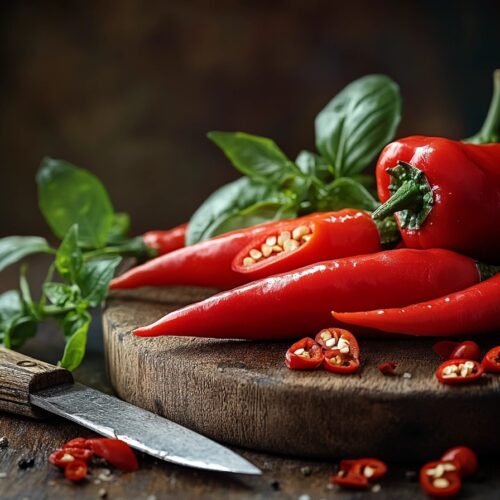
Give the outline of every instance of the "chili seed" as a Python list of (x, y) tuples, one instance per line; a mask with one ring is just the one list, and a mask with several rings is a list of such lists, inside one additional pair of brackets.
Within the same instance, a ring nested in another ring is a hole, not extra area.
[(243, 260), (243, 265), (245, 266), (249, 266), (255, 264), (255, 260), (253, 258), (249, 257), (245, 257)]
[(444, 475), (445, 470), (442, 464), (438, 464), (434, 470), (434, 477), (439, 478)]
[(327, 340), (326, 340), (325, 344), (327, 347), (331, 347), (335, 345), (336, 341), (337, 340), (333, 337), (332, 337)]
[(321, 339), (325, 341), (331, 338), (333, 338), (332, 337), (331, 333), (327, 330), (324, 330), (320, 332), (320, 335)]
[(307, 243), (312, 237), (312, 235), (311, 234), (307, 234), (303, 236), (302, 236), (301, 240), (303, 243)]
[(449, 487), (450, 485), (449, 481), (445, 478), (441, 477), (436, 479), (433, 481), (433, 486), (440, 489)]
[(268, 257), (271, 255), (272, 251), (272, 246), (266, 245), (268, 244), (264, 244), (261, 246), (261, 250), (264, 257)]
[(303, 236), (309, 233), (310, 231), (308, 227), (303, 225), (297, 227), (293, 230), (292, 235), (293, 239), (298, 240)]
[(262, 253), (259, 250), (255, 249), (251, 249), (249, 253), (251, 258), (252, 258), (255, 260), (257, 260), (261, 258), (262, 257)]
[(295, 240), (290, 239), (285, 242), (283, 247), (286, 252), (292, 251), (298, 248), (299, 247), (299, 243)]
[(295, 355), (299, 355), (299, 356), (304, 354), (305, 350), (304, 348), (300, 348), (295, 351), (294, 352)]
[(283, 248), (281, 246), (277, 245), (276, 245), (272, 247), (273, 252), (279, 253), (283, 251)]
[(456, 469), (456, 468), (453, 464), (449, 463), (446, 463), (442, 464), (444, 471), (455, 471)]
[(276, 245), (277, 241), (277, 240), (276, 236), (271, 236), (267, 238), (266, 239), (266, 243), (267, 245), (272, 247), (272, 246)]
[(367, 478), (371, 478), (373, 475), (375, 471), (375, 469), (369, 466), (365, 466), (363, 469), (363, 475)]
[(282, 246), (285, 242), (290, 240), (291, 238), (291, 233), (288, 231), (285, 231), (281, 232), (278, 238), (277, 243)]

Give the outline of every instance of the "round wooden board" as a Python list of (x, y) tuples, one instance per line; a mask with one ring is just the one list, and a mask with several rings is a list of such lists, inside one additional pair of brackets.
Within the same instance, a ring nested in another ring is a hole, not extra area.
[[(108, 299), (103, 318), (107, 367), (112, 384), (120, 397), (221, 442), (253, 449), (300, 457), (331, 458), (375, 455), (390, 460), (424, 460), (438, 457), (448, 447), (464, 443), (483, 453), (496, 453), (500, 446), (500, 435), (496, 430), (500, 417), (500, 376), (486, 376), (479, 384), (456, 387), (439, 385), (434, 374), (440, 360), (432, 350), (433, 340), (361, 340), (362, 368), (358, 374), (347, 376), (335, 375), (322, 370), (311, 372), (290, 371), (284, 365), (284, 354), (290, 342), (250, 342), (178, 337), (137, 338), (130, 333), (133, 328), (152, 322), (173, 309), (207, 297), (214, 290), (176, 287), (115, 293)], [(398, 362), (397, 376), (383, 376), (376, 368), (384, 361)], [(484, 349), (500, 343), (499, 335), (481, 338)]]

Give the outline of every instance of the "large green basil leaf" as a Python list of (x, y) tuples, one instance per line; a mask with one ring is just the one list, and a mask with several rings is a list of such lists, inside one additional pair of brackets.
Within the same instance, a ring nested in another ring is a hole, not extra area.
[(87, 334), (90, 324), (91, 319), (90, 315), (87, 311), (81, 312), (72, 311), (66, 315), (62, 324), (66, 342), (64, 353), (62, 358), (58, 365), (66, 369), (72, 371), (78, 367), (83, 359), (85, 353), (87, 341)]
[(0, 271), (6, 268), (6, 267), (19, 261), (25, 257), (37, 253), (52, 253), (53, 250), (44, 238), (33, 236), (11, 236), (0, 239)]
[(80, 288), (76, 285), (67, 285), (63, 283), (55, 282), (45, 282), (43, 285), (43, 290), (44, 294), (50, 301), (54, 305), (60, 307), (75, 306), (80, 299)]
[(104, 298), (108, 289), (109, 284), (114, 275), (114, 273), (121, 260), (121, 256), (104, 256), (89, 260), (85, 263), (80, 272), (77, 281), (81, 291), (81, 296), (92, 308), (100, 305)]
[(297, 167), (285, 155), (273, 140), (263, 137), (240, 132), (222, 132), (214, 131), (207, 134), (209, 139), (219, 146), (231, 162), (240, 172), (256, 181), (265, 183), (278, 182), (285, 177), (289, 175), (297, 172)]
[(296, 158), (295, 162), (302, 173), (306, 176), (313, 176), (324, 182), (329, 180), (333, 180), (333, 174), (334, 176), (333, 168), (324, 158), (316, 154), (306, 150), (302, 150)]
[(336, 176), (352, 176), (364, 170), (387, 143), (393, 138), (401, 117), (401, 100), (398, 85), (385, 75), (368, 75), (353, 82), (346, 87), (320, 112), (315, 121), (316, 143), (318, 150), (327, 161), (333, 165)]
[(345, 177), (340, 177), (325, 187), (321, 198), (318, 202), (318, 210), (323, 211), (333, 211), (345, 208), (357, 208), (369, 211), (374, 211), (380, 204), (363, 185), (353, 179)]
[(72, 225), (79, 224), (79, 243), (83, 246), (93, 248), (100, 248), (106, 244), (114, 221), (114, 211), (108, 195), (103, 185), (97, 177), (87, 171), (62, 160), (44, 158), (41, 163), (37, 176), (38, 191), (40, 208), (47, 222), (56, 236), (62, 239)]
[[(287, 205), (287, 199), (283, 194), (276, 191), (271, 186), (258, 183), (247, 177), (243, 177), (223, 186), (211, 194), (192, 216), (187, 230), (186, 241), (188, 246), (221, 233), (221, 228), (228, 225), (227, 221), (249, 207), (261, 202), (272, 202), (282, 205)], [(232, 228), (235, 224), (229, 224)]]
[(10, 290), (0, 295), (0, 338), (5, 347), (10, 348), (18, 348), (29, 338), (35, 335), (36, 331), (36, 324), (31, 316), (27, 312), (18, 290)]

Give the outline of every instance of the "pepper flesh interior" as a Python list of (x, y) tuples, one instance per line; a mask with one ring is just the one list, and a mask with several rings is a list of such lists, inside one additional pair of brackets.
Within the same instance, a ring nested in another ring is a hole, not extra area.
[(351, 351), (350, 342), (341, 336), (338, 340), (337, 345), (332, 351), (335, 354), (328, 358), (328, 362), (334, 365), (343, 366), (349, 366), (351, 361), (355, 359)]
[(475, 372), (475, 364), (471, 361), (466, 361), (465, 363), (455, 364), (450, 364), (443, 368), (442, 375), (443, 379), (444, 378), (467, 377)]
[(299, 225), (291, 231), (285, 230), (274, 235), (268, 236), (259, 248), (252, 248), (243, 259), (243, 266), (249, 266), (264, 259), (271, 258), (283, 252), (291, 252), (297, 249), (309, 241), (312, 236), (312, 229), (306, 225)]

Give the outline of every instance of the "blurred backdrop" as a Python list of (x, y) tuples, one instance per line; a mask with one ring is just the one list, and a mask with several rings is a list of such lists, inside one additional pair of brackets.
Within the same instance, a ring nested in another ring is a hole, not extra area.
[(397, 135), (422, 134), (460, 138), (472, 134), (480, 126), (491, 97), (491, 71), (500, 65), (500, 1), (344, 1), (295, 0), (281, 1), (234, 0), (145, 2), (137, 0), (77, 1), (1, 2), (0, 14), (0, 235), (49, 233), (37, 209), (34, 175), (44, 154), (66, 159), (97, 174), (108, 188), (116, 209), (131, 213), (134, 234), (153, 228), (166, 228), (184, 221), (212, 190), (238, 176), (220, 151), (205, 138), (207, 130), (239, 130), (272, 137), (291, 158), (302, 148), (314, 148), (313, 120), (316, 114), (347, 83), (367, 73), (387, 73), (400, 84), (403, 97), (403, 120)]

